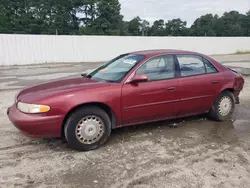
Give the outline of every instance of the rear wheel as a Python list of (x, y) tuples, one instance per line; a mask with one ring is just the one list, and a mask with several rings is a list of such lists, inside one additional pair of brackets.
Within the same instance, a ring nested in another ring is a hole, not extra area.
[(213, 106), (210, 111), (209, 114), (211, 118), (218, 121), (222, 121), (229, 120), (231, 117), (234, 111), (235, 105), (235, 101), (234, 97), (232, 93), (228, 91), (224, 91), (219, 95), (213, 105)]
[(103, 110), (99, 108), (94, 106), (89, 106), (91, 107), (84, 107), (72, 113), (68, 119), (65, 125), (64, 129), (65, 137), (68, 142), (69, 146), (73, 148), (78, 150), (83, 151), (93, 150), (99, 147), (105, 143), (109, 137), (111, 132), (111, 122), (109, 117), (107, 113)]

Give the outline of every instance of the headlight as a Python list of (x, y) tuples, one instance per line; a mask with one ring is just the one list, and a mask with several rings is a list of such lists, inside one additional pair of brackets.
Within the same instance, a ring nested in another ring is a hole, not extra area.
[(21, 112), (28, 113), (44, 113), (49, 111), (50, 109), (50, 107), (45, 105), (29, 104), (21, 102), (19, 102), (17, 103), (17, 107)]

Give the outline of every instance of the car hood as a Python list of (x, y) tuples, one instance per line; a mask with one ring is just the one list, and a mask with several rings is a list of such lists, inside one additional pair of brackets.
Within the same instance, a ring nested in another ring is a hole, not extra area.
[(97, 81), (86, 78), (80, 77), (81, 78), (76, 78), (57, 80), (55, 81), (42, 84), (32, 87), (22, 90), (17, 96), (17, 100), (20, 101), (27, 102), (31, 102), (35, 101), (39, 99), (45, 98), (49, 96), (53, 96), (62, 93), (69, 93), (73, 91), (81, 90), (86, 89), (101, 87), (109, 85), (109, 83), (97, 82)]

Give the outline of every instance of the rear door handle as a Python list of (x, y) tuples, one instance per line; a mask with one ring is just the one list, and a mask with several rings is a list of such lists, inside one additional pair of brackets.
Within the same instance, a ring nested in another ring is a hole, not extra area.
[(171, 91), (172, 91), (176, 89), (176, 87), (170, 87), (166, 90)]
[(216, 80), (217, 81), (212, 81), (212, 84), (216, 84), (220, 82)]

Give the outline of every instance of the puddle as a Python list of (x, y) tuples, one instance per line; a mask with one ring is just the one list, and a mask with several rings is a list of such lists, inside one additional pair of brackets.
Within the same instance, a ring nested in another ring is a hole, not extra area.
[(0, 83), (0, 90), (5, 89), (19, 89), (23, 87), (21, 87), (13, 86), (13, 85), (18, 83), (18, 81), (11, 81), (7, 82), (4, 82)]
[(12, 79), (17, 77), (15, 76), (2, 76), (4, 77), (0, 77), (0, 80), (7, 79), (5, 80), (9, 79)]
[(250, 130), (250, 121), (246, 120), (235, 120), (233, 123), (234, 128), (237, 130), (242, 131), (246, 131)]
[(225, 63), (226, 66), (240, 67), (245, 68), (250, 68), (250, 62), (236, 62), (234, 63)]

